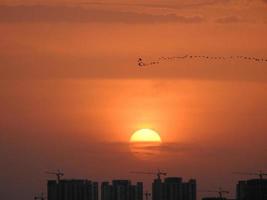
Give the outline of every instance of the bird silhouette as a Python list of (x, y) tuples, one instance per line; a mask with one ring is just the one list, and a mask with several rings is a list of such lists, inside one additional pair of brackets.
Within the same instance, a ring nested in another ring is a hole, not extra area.
[(248, 62), (267, 62), (267, 59), (265, 58), (254, 57), (244, 56), (232, 56), (234, 55), (228, 56), (215, 56), (201, 55), (203, 56), (197, 55), (186, 55), (182, 56), (169, 56), (165, 57), (165, 56), (160, 57), (157, 59), (150, 62), (144, 62), (142, 58), (139, 58), (137, 63), (139, 67), (149, 66), (151, 65), (155, 65), (159, 64), (163, 62), (170, 62), (175, 61), (181, 59), (196, 59), (196, 58), (200, 59), (211, 60), (215, 59), (224, 60), (242, 60)]

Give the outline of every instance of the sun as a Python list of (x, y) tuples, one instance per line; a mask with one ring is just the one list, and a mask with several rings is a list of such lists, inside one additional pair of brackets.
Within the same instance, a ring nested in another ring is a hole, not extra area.
[(133, 133), (130, 139), (130, 142), (146, 142), (161, 143), (161, 138), (159, 134), (155, 131), (151, 129), (140, 129)]

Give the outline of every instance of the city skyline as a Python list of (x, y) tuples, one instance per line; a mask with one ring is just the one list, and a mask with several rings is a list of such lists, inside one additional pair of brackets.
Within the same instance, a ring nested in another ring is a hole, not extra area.
[(115, 179), (110, 182), (106, 180), (99, 183), (91, 180), (83, 179), (61, 179), (57, 177), (57, 180), (47, 180), (47, 197), (43, 196), (44, 192), (40, 193), (40, 197), (46, 198), (49, 200), (77, 200), (81, 199), (92, 200), (99, 200), (97, 199), (106, 200), (150, 200), (196, 200), (199, 193), (205, 194), (202, 199), (217, 199), (256, 200), (265, 200), (267, 196), (267, 179), (265, 179), (261, 176), (267, 174), (262, 173), (258, 179), (241, 180), (236, 183), (235, 194), (230, 195), (230, 191), (225, 190), (221, 187), (211, 190), (198, 188), (197, 184), (197, 180), (193, 179), (186, 181), (181, 177), (171, 177), (167, 176), (163, 178), (158, 177), (154, 179), (149, 188), (143, 188), (143, 182), (132, 183), (132, 181), (128, 179), (123, 180)]

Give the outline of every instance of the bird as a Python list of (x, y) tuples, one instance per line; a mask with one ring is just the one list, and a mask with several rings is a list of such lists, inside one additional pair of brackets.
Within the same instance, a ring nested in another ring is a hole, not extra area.
[(138, 61), (138, 66), (142, 67), (146, 65), (144, 63), (142, 59), (143, 58), (139, 58)]

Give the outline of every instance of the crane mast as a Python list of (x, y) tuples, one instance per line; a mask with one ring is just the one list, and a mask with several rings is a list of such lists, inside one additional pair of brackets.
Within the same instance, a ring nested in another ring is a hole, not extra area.
[(159, 170), (156, 172), (149, 172), (135, 171), (129, 173), (138, 174), (145, 174), (152, 175), (156, 175), (157, 179), (160, 180), (161, 180), (161, 176), (165, 176), (168, 174), (165, 172), (161, 172), (163, 171)]
[(224, 195), (225, 194), (229, 194), (230, 192), (226, 190), (222, 190), (220, 187), (218, 190), (213, 190), (201, 191), (201, 192), (216, 193), (217, 193), (220, 199), (222, 199)]
[(264, 177), (265, 176), (267, 176), (267, 173), (264, 172), (260, 170), (259, 172), (251, 172), (253, 173), (249, 172), (235, 172), (234, 174), (246, 175), (257, 176), (260, 178), (261, 181)]
[(62, 171), (59, 170), (55, 171), (51, 171), (53, 172), (49, 171), (45, 172), (48, 174), (51, 174), (56, 175), (58, 183), (59, 183), (62, 176), (64, 176), (64, 173)]

